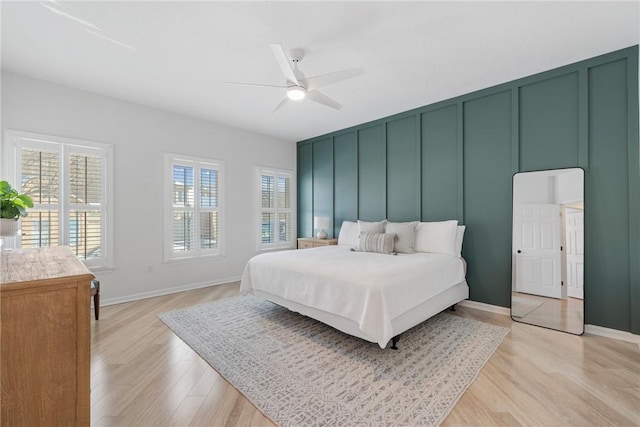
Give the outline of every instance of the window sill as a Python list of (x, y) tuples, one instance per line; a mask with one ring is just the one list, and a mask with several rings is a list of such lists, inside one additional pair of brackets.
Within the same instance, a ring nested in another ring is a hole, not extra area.
[(210, 255), (204, 255), (197, 257), (191, 257), (179, 258), (164, 260), (161, 264), (167, 265), (171, 265), (190, 264), (208, 261), (222, 260), (226, 257), (224, 254), (214, 254)]
[(296, 249), (294, 246), (290, 246), (286, 247), (281, 247), (263, 248), (259, 248), (257, 249), (260, 253), (261, 252), (282, 251)]
[(115, 271), (115, 267), (86, 267), (93, 273), (98, 273), (102, 274), (114, 272)]

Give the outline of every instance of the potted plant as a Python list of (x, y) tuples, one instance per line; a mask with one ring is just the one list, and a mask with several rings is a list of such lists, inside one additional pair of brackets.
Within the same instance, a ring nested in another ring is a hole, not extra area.
[(8, 182), (4, 180), (0, 182), (0, 236), (15, 236), (18, 231), (18, 220), (28, 215), (26, 209), (34, 206), (31, 198), (25, 194), (21, 194), (11, 186)]

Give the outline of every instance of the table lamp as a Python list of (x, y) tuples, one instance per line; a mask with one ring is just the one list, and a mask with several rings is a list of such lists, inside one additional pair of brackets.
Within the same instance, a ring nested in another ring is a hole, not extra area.
[(318, 216), (314, 217), (314, 228), (316, 229), (320, 229), (317, 234), (316, 237), (322, 239), (327, 239), (328, 235), (325, 229), (329, 228), (330, 224), (330, 218), (328, 217), (321, 217)]

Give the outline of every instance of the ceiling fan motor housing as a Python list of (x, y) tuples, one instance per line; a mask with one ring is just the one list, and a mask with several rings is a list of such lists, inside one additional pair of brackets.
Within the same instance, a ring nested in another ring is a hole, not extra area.
[(304, 50), (302, 49), (297, 48), (295, 49), (291, 49), (289, 52), (289, 56), (292, 62), (296, 63), (296, 64), (302, 60), (304, 56)]

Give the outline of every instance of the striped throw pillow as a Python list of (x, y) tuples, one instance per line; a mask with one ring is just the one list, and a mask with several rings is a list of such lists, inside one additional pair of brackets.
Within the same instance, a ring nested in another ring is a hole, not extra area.
[(394, 245), (396, 237), (396, 233), (383, 233), (365, 232), (361, 232), (359, 236), (359, 243), (358, 250), (364, 252), (373, 252), (387, 254), (394, 254)]

